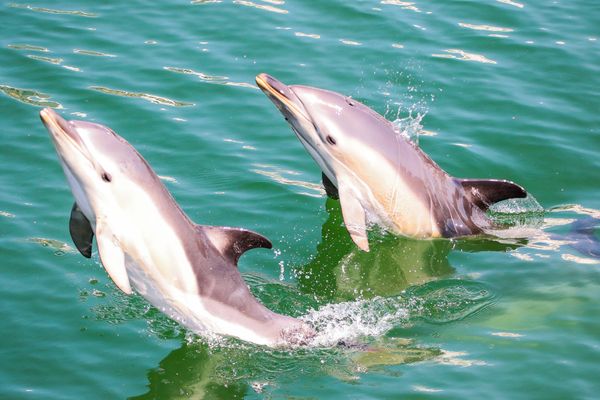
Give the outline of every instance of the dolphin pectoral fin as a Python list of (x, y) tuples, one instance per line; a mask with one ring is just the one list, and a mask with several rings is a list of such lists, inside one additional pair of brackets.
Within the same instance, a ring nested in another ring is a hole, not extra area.
[(355, 244), (362, 250), (369, 253), (369, 246), (366, 228), (366, 215), (363, 207), (354, 194), (347, 186), (340, 183), (340, 187), (338, 189), (344, 222), (351, 237)]
[(520, 186), (512, 182), (505, 180), (496, 180), (490, 179), (486, 180), (470, 179), (455, 179), (463, 188), (474, 204), (484, 211), (488, 209), (490, 205), (503, 200), (514, 198), (525, 198), (527, 194), (526, 190)]
[(335, 199), (339, 199), (339, 195), (337, 187), (331, 181), (325, 174), (326, 173), (322, 173), (322, 181), (327, 195), (331, 198)]
[(242, 254), (248, 250), (255, 248), (272, 248), (272, 243), (265, 237), (255, 232), (246, 229), (238, 228), (215, 226), (209, 226), (197, 225), (197, 229), (203, 231), (209, 238), (212, 243), (225, 257), (229, 258), (236, 264)]
[(86, 258), (91, 258), (92, 250), (92, 242), (94, 233), (90, 222), (80, 209), (76, 202), (72, 206), (69, 224), (69, 229), (71, 237), (78, 251)]
[(110, 230), (106, 227), (100, 224), (97, 225), (96, 238), (100, 257), (102, 264), (115, 284), (126, 294), (131, 294), (132, 291), (125, 265), (125, 259), (123, 251), (116, 241), (116, 239)]

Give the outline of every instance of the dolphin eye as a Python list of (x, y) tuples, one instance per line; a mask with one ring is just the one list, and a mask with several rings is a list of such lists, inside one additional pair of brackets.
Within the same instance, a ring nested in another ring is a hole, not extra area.
[(349, 98), (346, 98), (346, 101), (348, 105), (353, 106), (356, 104)]
[(103, 172), (101, 176), (102, 180), (106, 182), (111, 182), (112, 180), (112, 179), (111, 175), (106, 172)]
[(336, 144), (336, 140), (332, 137), (328, 135), (326, 138), (326, 140), (329, 144), (334, 145)]

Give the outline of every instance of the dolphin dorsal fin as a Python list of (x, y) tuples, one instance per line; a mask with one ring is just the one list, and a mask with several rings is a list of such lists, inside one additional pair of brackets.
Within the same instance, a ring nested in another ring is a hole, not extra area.
[(265, 237), (255, 232), (241, 228), (237, 228), (217, 226), (211, 226), (197, 225), (197, 229), (202, 230), (208, 237), (214, 246), (227, 258), (231, 259), (236, 265), (242, 254), (248, 250), (255, 248), (263, 248), (272, 249), (272, 243)]
[(524, 188), (510, 181), (505, 180), (485, 179), (456, 179), (457, 182), (462, 185), (466, 193), (474, 204), (484, 211), (488, 209), (490, 205), (503, 200), (514, 198), (523, 198), (528, 195)]

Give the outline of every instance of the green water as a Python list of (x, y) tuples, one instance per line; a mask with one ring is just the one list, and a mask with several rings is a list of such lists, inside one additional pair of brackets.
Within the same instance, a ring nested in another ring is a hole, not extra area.
[[(0, 338), (0, 399), (207, 398), (443, 398), (600, 398), (600, 262), (567, 242), (572, 222), (600, 216), (600, 131), (600, 6), (590, 1), (367, 1), (221, 1), (120, 2), (109, 5), (91, 1), (0, 4), (0, 127), (3, 140), (0, 161)], [(254, 250), (243, 257), (239, 267), (255, 295), (272, 310), (308, 319), (331, 341), (344, 340), (361, 344), (350, 348), (326, 346), (278, 352), (228, 339), (203, 339), (183, 330), (137, 296), (125, 297), (111, 282), (95, 256), (89, 261), (75, 252), (66, 227), (73, 199), (38, 113), (42, 106), (54, 107), (67, 118), (102, 122), (123, 136), (143, 154), (190, 217), (198, 223), (247, 227), (271, 238), (275, 250)], [(356, 250), (342, 225), (339, 202), (326, 199), (320, 185), (320, 171), (275, 108), (253, 84), (255, 75), (266, 71), (286, 83), (300, 83), (331, 89), (357, 98), (413, 132), (424, 150), (451, 174), (459, 177), (506, 178), (522, 184), (546, 210), (544, 220), (521, 228), (522, 241), (412, 241), (374, 233), (369, 255)]]

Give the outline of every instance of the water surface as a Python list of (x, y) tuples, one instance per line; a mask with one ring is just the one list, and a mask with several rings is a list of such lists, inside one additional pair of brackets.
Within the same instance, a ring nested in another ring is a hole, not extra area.
[[(0, 108), (3, 143), (0, 160), (0, 253), (1, 260), (0, 397), (5, 398), (376, 398), (598, 398), (600, 367), (600, 261), (579, 244), (567, 240), (574, 222), (586, 220), (597, 240), (600, 213), (599, 180), (600, 9), (592, 1), (488, 1), (478, 2), (414, 1), (164, 1), (159, 4), (136, 1), (107, 4), (83, 1), (10, 3), (1, 4), (0, 69)], [(137, 296), (126, 297), (111, 283), (96, 256), (87, 261), (73, 249), (67, 226), (72, 197), (38, 113), (41, 107), (55, 107), (64, 117), (108, 124), (137, 148), (157, 172), (186, 212), (198, 223), (237, 226), (257, 230), (274, 241), (274, 251), (254, 250), (243, 257), (239, 267), (255, 295), (273, 310), (307, 319), (325, 333), (320, 348), (274, 351), (228, 339), (201, 338), (183, 330)], [(356, 250), (342, 225), (339, 203), (324, 197), (318, 168), (273, 106), (252, 82), (259, 72), (267, 72), (287, 83), (307, 84), (349, 94), (402, 125), (434, 160), (457, 177), (510, 179), (526, 187), (547, 212), (523, 241), (415, 241), (374, 234), (369, 255)], [(332, 347), (330, 343), (351, 338), (362, 345), (349, 348)]]

